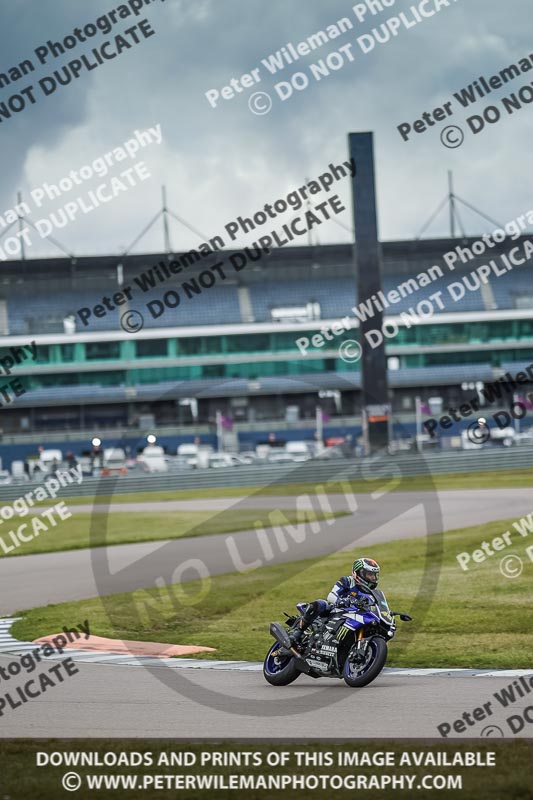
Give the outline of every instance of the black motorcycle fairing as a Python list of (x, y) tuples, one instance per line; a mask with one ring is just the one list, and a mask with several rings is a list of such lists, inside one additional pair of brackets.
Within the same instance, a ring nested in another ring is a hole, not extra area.
[[(354, 642), (354, 632), (345, 627), (345, 610), (339, 610), (328, 617), (315, 620), (310, 627), (310, 632), (301, 639), (299, 649), (303, 658), (312, 666), (313, 670), (318, 672), (323, 676), (342, 677), (342, 669), (347, 656)], [(339, 633), (344, 628), (343, 634)]]

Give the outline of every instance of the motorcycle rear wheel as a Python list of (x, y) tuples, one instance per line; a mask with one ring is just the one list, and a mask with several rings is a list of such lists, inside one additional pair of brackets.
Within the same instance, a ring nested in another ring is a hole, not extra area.
[(346, 659), (343, 669), (343, 678), (347, 685), (354, 688), (359, 687), (363, 687), (369, 684), (379, 675), (383, 668), (387, 659), (388, 651), (387, 644), (383, 638), (379, 637), (375, 637), (369, 642), (368, 647), (371, 653), (369, 660), (362, 666), (352, 664), (350, 661), (350, 653)]
[(284, 686), (289, 684), (298, 678), (301, 673), (296, 667), (292, 656), (274, 657), (273, 653), (280, 649), (280, 646), (276, 641), (269, 650), (265, 658), (263, 668), (263, 673), (265, 678), (271, 685), (278, 686)]

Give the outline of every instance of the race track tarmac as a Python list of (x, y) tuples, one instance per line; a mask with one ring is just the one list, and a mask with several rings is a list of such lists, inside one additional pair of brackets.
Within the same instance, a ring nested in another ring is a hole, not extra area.
[[(466, 727), (460, 738), (513, 735), (506, 720), (512, 715), (519, 715), (528, 704), (527, 698), (503, 708), (492, 695), (511, 683), (511, 677), (415, 677), (383, 673), (371, 686), (352, 690), (339, 680), (313, 680), (304, 676), (288, 687), (278, 688), (268, 685), (260, 672), (238, 672), (207, 670), (170, 670), (79, 664), (79, 672), (25, 705), (5, 711), (0, 727), (0, 737), (139, 737), (143, 738), (170, 737), (174, 739), (219, 738), (285, 739), (293, 737), (314, 739), (401, 738), (439, 738), (438, 725), (451, 722), (491, 701), (491, 715)], [(172, 672), (173, 683), (167, 686), (155, 674)], [(520, 736), (532, 737), (533, 725), (527, 723)], [(6, 665), (9, 658), (0, 655), (0, 665)]]

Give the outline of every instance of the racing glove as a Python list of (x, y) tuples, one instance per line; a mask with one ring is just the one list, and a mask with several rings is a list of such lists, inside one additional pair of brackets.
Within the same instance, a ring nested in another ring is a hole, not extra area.
[(336, 607), (342, 609), (350, 606), (354, 604), (352, 598), (348, 597), (342, 597), (337, 600)]

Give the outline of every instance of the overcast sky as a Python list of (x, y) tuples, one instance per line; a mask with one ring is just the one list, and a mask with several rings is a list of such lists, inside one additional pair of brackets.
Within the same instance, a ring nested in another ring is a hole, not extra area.
[[(152, 178), (53, 234), (69, 250), (79, 255), (123, 252), (160, 208), (161, 185), (166, 183), (170, 208), (196, 228), (212, 237), (234, 216), (250, 214), (324, 171), (329, 162), (347, 159), (347, 132), (368, 130), (375, 133), (380, 239), (412, 239), (447, 192), (447, 170), (454, 170), (456, 193), (503, 223), (533, 207), (526, 176), (530, 174), (532, 106), (528, 106), (474, 136), (464, 120), (533, 81), (533, 69), (467, 111), (454, 102), (451, 122), (465, 129), (465, 142), (459, 149), (446, 149), (439, 140), (444, 123), (403, 143), (395, 127), (449, 101), (454, 93), (481, 75), (488, 77), (533, 52), (530, 33), (531, 6), (529, 0), (459, 0), (429, 19), (364, 54), (355, 40), (401, 11), (408, 13), (415, 0), (397, 0), (394, 7), (360, 24), (347, 0), (170, 0), (156, 1), (140, 17), (121, 20), (107, 36), (101, 35), (41, 67), (33, 51), (48, 40), (58, 40), (121, 4), (102, 0), (84, 3), (79, 0), (21, 0), (3, 5), (1, 73), (31, 57), (37, 71), (0, 91), (0, 103), (42, 78), (146, 16), (157, 34), (47, 97), (37, 90), (38, 103), (0, 123), (2, 172), (0, 188), (0, 215), (13, 206), (19, 188), (25, 195), (45, 181), (52, 183), (123, 143), (136, 130), (161, 125), (164, 143), (147, 147), (141, 156)], [(355, 28), (272, 77), (260, 61), (289, 42), (298, 43), (345, 16), (353, 22)], [(351, 42), (355, 60), (282, 103), (273, 86), (298, 71), (309, 73), (309, 66)], [(260, 67), (261, 83), (213, 109), (204, 94)], [(31, 215), (36, 220), (110, 179), (95, 179)], [(258, 89), (272, 95), (273, 107), (268, 115), (253, 115), (248, 108), (249, 97)], [(201, 241), (177, 222), (171, 223), (173, 249), (190, 248)], [(331, 221), (317, 230), (320, 243), (351, 240), (348, 232)], [(163, 242), (160, 224), (135, 248), (135, 252), (161, 251)], [(469, 211), (461, 214), (468, 235), (484, 232), (490, 228)], [(56, 252), (35, 235), (28, 257)], [(448, 219), (444, 211), (426, 235), (447, 235)], [(350, 206), (347, 182), (338, 191)], [(338, 218), (349, 228), (350, 213)]]

